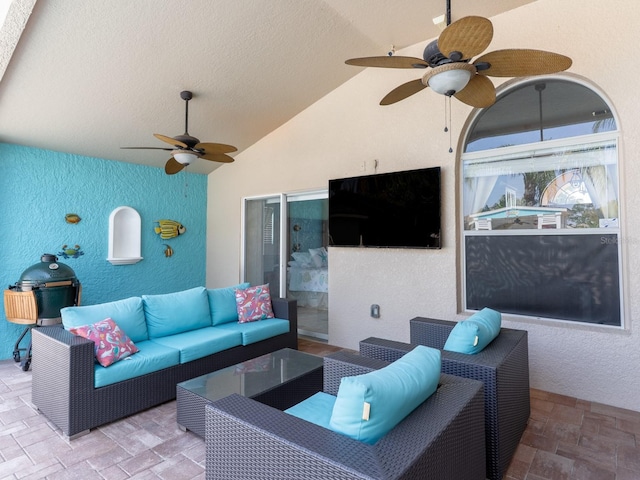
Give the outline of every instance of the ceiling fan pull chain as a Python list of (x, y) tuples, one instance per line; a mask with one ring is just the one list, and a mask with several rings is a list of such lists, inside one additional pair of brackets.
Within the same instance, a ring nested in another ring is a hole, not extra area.
[(447, 107), (447, 98), (445, 95), (444, 100), (444, 124), (445, 124), (444, 128), (444, 132), (446, 133), (450, 130), (448, 128), (448, 124), (447, 120), (448, 118)]
[(452, 144), (451, 114), (451, 96), (445, 96), (445, 125), (444, 132), (449, 134), (449, 153), (453, 153)]

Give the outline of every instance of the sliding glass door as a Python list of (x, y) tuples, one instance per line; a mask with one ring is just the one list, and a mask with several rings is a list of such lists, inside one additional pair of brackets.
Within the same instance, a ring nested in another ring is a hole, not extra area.
[(253, 285), (260, 285), (268, 283), (274, 296), (281, 296), (280, 290), (281, 226), (281, 196), (245, 200), (244, 211), (244, 227), (243, 231), (244, 243), (244, 252), (243, 279)]
[(327, 253), (328, 237), (328, 203), (326, 190), (302, 193), (277, 195), (245, 199), (243, 211), (243, 253), (242, 264), (243, 280), (255, 285), (269, 283), (272, 295), (296, 299), (298, 303), (298, 321), (300, 334), (328, 340), (328, 257)]
[(287, 196), (287, 244), (286, 275), (287, 297), (297, 299), (299, 334), (328, 340), (328, 201), (326, 192), (315, 192)]

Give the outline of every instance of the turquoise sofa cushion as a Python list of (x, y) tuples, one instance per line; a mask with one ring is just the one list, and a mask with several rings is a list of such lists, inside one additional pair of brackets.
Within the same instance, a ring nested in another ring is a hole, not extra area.
[(494, 310), (488, 308), (484, 308), (467, 319), (459, 322), (452, 329), (443, 347), (443, 350), (467, 354), (475, 354), (481, 351), (499, 334), (501, 327), (501, 314)]
[(235, 295), (235, 289), (247, 289), (251, 285), (246, 282), (233, 286), (224, 288), (212, 289), (207, 290), (212, 320), (212, 324), (215, 326), (227, 323), (238, 321), (238, 316)]
[(164, 337), (155, 338), (150, 341), (176, 349), (180, 352), (180, 363), (185, 363), (237, 346), (241, 346), (241, 333), (223, 330), (216, 327), (207, 327), (199, 329), (193, 330)]
[(324, 392), (319, 392), (284, 411), (292, 415), (325, 428), (330, 429), (329, 423), (335, 403), (337, 397)]
[(217, 329), (222, 329), (234, 332), (240, 332), (243, 345), (248, 345), (254, 343), (279, 335), (288, 333), (290, 330), (290, 324), (288, 320), (272, 318), (253, 322), (243, 323), (228, 323), (216, 326)]
[(139, 350), (136, 354), (126, 358), (105, 368), (96, 363), (94, 370), (94, 385), (96, 388), (116, 383), (177, 365), (180, 359), (180, 352), (176, 349), (155, 343), (149, 339), (135, 344)]
[(142, 299), (139, 297), (132, 297), (126, 299), (105, 303), (93, 305), (65, 307), (60, 310), (62, 321), (64, 328), (68, 330), (71, 328), (94, 324), (107, 318), (111, 318), (122, 331), (135, 343), (143, 341), (149, 338), (144, 312)]
[(205, 287), (197, 287), (191, 289), (172, 293), (156, 295), (142, 295), (148, 331), (151, 339), (211, 326), (211, 318), (207, 293)]
[(369, 444), (373, 444), (391, 430), (410, 413), (436, 391), (441, 371), (441, 352), (436, 349), (419, 345), (399, 359), (384, 368), (361, 375), (342, 378), (329, 424), (332, 430)]

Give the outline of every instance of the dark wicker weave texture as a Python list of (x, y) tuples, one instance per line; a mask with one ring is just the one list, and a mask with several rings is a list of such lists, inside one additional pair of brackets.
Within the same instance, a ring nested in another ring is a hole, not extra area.
[[(530, 413), (529, 368), (528, 361), (528, 339), (526, 331), (502, 328), (499, 336), (480, 353), (471, 355), (442, 351), (442, 372), (449, 374), (482, 381), (484, 385), (487, 458), (487, 478), (494, 480), (502, 479), (526, 426)], [(418, 344), (441, 350), (455, 322), (416, 317), (410, 321), (411, 344), (375, 338), (369, 338), (360, 342), (360, 355), (388, 361), (394, 361)]]
[[(439, 390), (374, 445), (368, 445), (310, 423), (250, 399), (235, 394), (206, 406), (206, 478), (211, 480), (328, 479), (432, 479), (463, 480), (484, 479), (485, 465), (484, 442), (483, 395), (481, 382), (442, 374)], [(344, 376), (364, 373), (388, 364), (341, 352), (327, 357), (324, 365), (325, 379), (335, 387), (335, 380)]]
[(32, 337), (33, 349), (32, 372), (32, 403), (70, 438), (87, 433), (90, 429), (133, 414), (175, 398), (177, 383), (283, 348), (297, 349), (297, 313), (295, 301), (273, 298), (274, 313), (278, 318), (289, 319), (291, 325), (288, 333), (274, 337), (246, 346), (239, 346), (183, 364), (124, 381), (94, 389), (94, 369), (95, 359), (93, 342), (73, 335), (59, 326), (33, 328)]

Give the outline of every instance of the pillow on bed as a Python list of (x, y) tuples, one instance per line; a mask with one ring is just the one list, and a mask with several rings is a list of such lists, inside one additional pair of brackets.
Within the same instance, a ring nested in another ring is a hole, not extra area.
[(315, 267), (319, 267), (318, 268), (327, 266), (327, 251), (325, 247), (319, 247), (321, 248), (309, 249), (309, 253), (311, 258), (311, 260)]
[(308, 252), (295, 252), (291, 254), (293, 258), (297, 263), (297, 266), (304, 267), (313, 267), (314, 264), (311, 258), (311, 254)]

